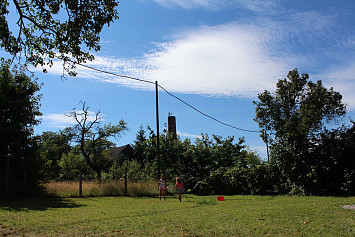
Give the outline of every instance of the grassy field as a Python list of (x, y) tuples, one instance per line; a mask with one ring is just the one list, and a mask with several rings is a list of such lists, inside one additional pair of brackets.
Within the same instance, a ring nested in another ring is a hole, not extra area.
[(22, 200), (7, 202), (0, 202), (0, 236), (122, 236), (252, 236), (355, 236), (355, 211), (343, 209), (341, 205), (355, 204), (355, 197), (323, 197), (255, 196), (226, 196), (224, 202), (216, 202), (216, 196), (205, 197), (189, 195), (183, 195), (183, 202), (179, 203), (176, 197), (169, 196), (166, 201), (159, 201), (159, 198), (127, 197), (103, 197), (65, 198), (59, 199), (49, 198)]

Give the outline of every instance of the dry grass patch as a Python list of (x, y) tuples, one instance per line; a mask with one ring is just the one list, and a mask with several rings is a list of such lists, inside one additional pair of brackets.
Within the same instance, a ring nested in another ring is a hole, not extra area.
[[(82, 185), (82, 193), (83, 197), (104, 196), (125, 196), (125, 188), (124, 181), (111, 182), (98, 184), (100, 183), (89, 181), (85, 181)], [(52, 196), (61, 197), (79, 197), (79, 182), (71, 181), (65, 182), (53, 182), (45, 184), (48, 195)], [(158, 187), (156, 182), (141, 182), (137, 183), (127, 183), (127, 196), (134, 196), (132, 197), (141, 196), (154, 196), (158, 194)]]

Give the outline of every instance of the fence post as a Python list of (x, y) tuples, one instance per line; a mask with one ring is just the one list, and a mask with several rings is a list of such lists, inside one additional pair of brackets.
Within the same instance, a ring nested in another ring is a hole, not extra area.
[(6, 170), (5, 185), (5, 201), (9, 200), (8, 199), (9, 193), (9, 184), (10, 168), (10, 161), (9, 156), (6, 156)]
[(128, 195), (127, 184), (128, 175), (127, 174), (128, 170), (126, 165), (125, 167), (125, 179), (124, 177), (125, 181), (125, 193), (124, 193), (126, 197)]
[(79, 180), (79, 198), (82, 198), (82, 172), (80, 169)]

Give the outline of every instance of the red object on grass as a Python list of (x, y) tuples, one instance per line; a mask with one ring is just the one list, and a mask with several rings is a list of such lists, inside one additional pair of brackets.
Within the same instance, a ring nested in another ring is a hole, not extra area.
[(224, 196), (217, 196), (217, 201), (224, 201)]

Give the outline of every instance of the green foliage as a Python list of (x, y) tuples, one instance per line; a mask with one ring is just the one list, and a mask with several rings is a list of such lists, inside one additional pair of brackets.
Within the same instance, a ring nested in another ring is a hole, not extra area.
[[(197, 138), (194, 145), (188, 138), (181, 142), (180, 138), (174, 139), (172, 135), (168, 133), (164, 133), (160, 135), (160, 152), (162, 172), (166, 178), (174, 183), (175, 177), (181, 177), (184, 183), (185, 188), (199, 194), (249, 194), (254, 193), (265, 194), (263, 187), (254, 188), (250, 179), (253, 175), (256, 177), (263, 176), (260, 181), (266, 176), (261, 168), (259, 170), (255, 167), (260, 166), (264, 166), (256, 153), (249, 150), (243, 145), (245, 141), (242, 137), (235, 144), (234, 137), (229, 137), (225, 139), (217, 135), (213, 135), (211, 140), (207, 134), (202, 134), (201, 138)], [(149, 138), (141, 142), (140, 146), (145, 148), (143, 153), (145, 158), (141, 166), (145, 168), (140, 170), (153, 180), (156, 176), (156, 138), (155, 134), (151, 133)], [(140, 129), (139, 134), (145, 134)], [(138, 141), (134, 147), (138, 147)]]
[[(93, 169), (97, 174), (107, 169), (108, 169), (112, 162), (112, 158), (108, 155), (108, 150), (112, 148), (114, 144), (112, 142), (105, 139), (100, 139), (95, 142), (90, 140), (86, 140), (84, 144), (84, 149), (89, 155), (88, 159), (86, 159), (86, 162), (92, 170)], [(83, 154), (82, 151), (81, 154)]]
[(335, 92), (332, 87), (328, 90), (324, 88), (321, 81), (315, 83), (308, 81), (309, 77), (308, 74), (299, 75), (297, 69), (289, 72), (287, 78), (278, 81), (276, 91), (274, 95), (267, 91), (258, 96), (260, 102), (253, 102), (256, 106), (256, 116), (255, 121), (259, 123), (260, 128), (265, 130), (276, 139), (281, 142), (289, 141), (293, 141), (298, 139), (311, 137), (319, 133), (322, 128), (325, 121), (330, 121), (345, 114), (345, 105), (341, 103), (342, 96), (339, 92)]
[(207, 135), (203, 135), (201, 139), (197, 139), (195, 145), (191, 154), (193, 158), (192, 161), (192, 166), (195, 169), (187, 176), (193, 191), (203, 194), (251, 194), (253, 190), (249, 187), (251, 182), (250, 177), (256, 165), (263, 165), (260, 159), (256, 154), (249, 150), (243, 145), (244, 139), (240, 138), (238, 142), (234, 143), (234, 138), (230, 137), (224, 140), (219, 136), (213, 135), (213, 140), (210, 140)]
[(264, 141), (271, 145), (271, 161), (273, 165), (278, 167), (281, 177), (289, 183), (285, 186), (293, 187), (295, 186), (301, 189), (307, 189), (306, 185), (311, 182), (310, 174), (314, 156), (310, 154), (312, 146), (312, 140), (319, 136), (326, 122), (332, 121), (345, 114), (345, 106), (341, 101), (342, 97), (340, 93), (334, 91), (333, 88), (326, 89), (322, 84), (320, 80), (315, 83), (308, 81), (308, 74), (299, 75), (297, 69), (292, 70), (286, 78), (278, 81), (274, 95), (266, 90), (258, 96), (259, 101), (254, 103), (256, 106), (256, 116), (255, 121), (258, 122)]
[(61, 168), (60, 173), (60, 178), (63, 180), (78, 180), (81, 174), (85, 175), (84, 174), (89, 172), (84, 172), (90, 169), (87, 165), (85, 161), (85, 160), (80, 153), (79, 149), (72, 149), (69, 153), (65, 154), (63, 154), (59, 163), (59, 167)]
[(40, 122), (36, 117), (41, 115), (39, 108), (39, 101), (42, 96), (35, 94), (41, 89), (35, 80), (25, 74), (24, 68), (14, 68), (12, 72), (10, 70), (10, 62), (1, 59), (0, 80), (0, 165), (1, 169), (0, 174), (0, 198), (6, 198), (12, 196), (17, 196), (26, 194), (30, 186), (34, 186), (38, 182), (40, 167), (37, 154), (37, 147), (33, 137), (33, 127)]
[(151, 172), (150, 172), (152, 164), (148, 163), (144, 164), (142, 168), (142, 164), (135, 160), (131, 161), (126, 160), (122, 165), (119, 165), (117, 161), (115, 161), (109, 170), (109, 174), (111, 179), (116, 180), (123, 180), (125, 177), (125, 173), (127, 169), (127, 177), (129, 182), (144, 182), (149, 181), (154, 179), (150, 178), (152, 177)]
[[(76, 1), (72, 0), (68, 1), (60, 0), (51, 1), (37, 0), (13, 0), (13, 5), (10, 5), (8, 0), (4, 0), (0, 2), (0, 38), (1, 48), (15, 56), (22, 51), (26, 57), (27, 61), (36, 65), (52, 65), (54, 58), (58, 58), (67, 62), (71, 61), (79, 63), (95, 59), (88, 51), (91, 50), (100, 51), (100, 34), (103, 28), (111, 23), (118, 18), (118, 13), (116, 9), (118, 2), (114, 0), (90, 0)], [(17, 25), (18, 28), (11, 30), (7, 19), (11, 13), (9, 11), (10, 7), (14, 7), (18, 16)], [(67, 66), (68, 70), (73, 68)], [(11, 32), (19, 32), (14, 34)]]
[(315, 142), (313, 152), (313, 162), (311, 167), (311, 171), (309, 175), (312, 182), (309, 187), (317, 194), (326, 195), (355, 195), (355, 138), (355, 123), (353, 122), (353, 126), (348, 128), (344, 126), (332, 131), (325, 130)]
[[(341, 94), (323, 88), (321, 83), (314, 84), (308, 81), (306, 73), (299, 77), (297, 69), (289, 73), (288, 79), (279, 80), (277, 93), (273, 95), (266, 91), (258, 98), (262, 101), (257, 104), (257, 119), (262, 128), (262, 138), (271, 145), (271, 162), (262, 161), (257, 153), (248, 149), (243, 137), (235, 141), (234, 137), (221, 138), (221, 136), (204, 134), (193, 143), (188, 139), (182, 141), (179, 137), (175, 139), (167, 132), (160, 134), (160, 162), (161, 172), (167, 179), (169, 184), (175, 184), (175, 177), (181, 177), (184, 183), (185, 189), (193, 193), (203, 195), (232, 195), (236, 194), (253, 195), (277, 195), (281, 194), (300, 195), (320, 194), (325, 195), (353, 195), (355, 171), (353, 159), (354, 149), (354, 127), (350, 128), (343, 127), (334, 131), (321, 130), (326, 122), (332, 120), (343, 114), (345, 108), (341, 103)], [(99, 123), (100, 119), (99, 113), (95, 113), (94, 120), (88, 120), (89, 114), (88, 109), (83, 102), (83, 111), (74, 110), (70, 115), (74, 117), (78, 123), (76, 127), (76, 141), (80, 143), (80, 151), (86, 162), (91, 168), (86, 168), (87, 176), (93, 169), (100, 180), (101, 174), (105, 182), (124, 180), (126, 173), (129, 183), (138, 182), (155, 181), (158, 173), (157, 160), (157, 137), (151, 129), (148, 137), (142, 126), (140, 127), (133, 145), (135, 151), (133, 159), (123, 156), (111, 157), (107, 151), (115, 145), (106, 139), (112, 135), (116, 135), (127, 128), (122, 120), (118, 126), (107, 125), (102, 128)], [(72, 179), (78, 174), (77, 164), (80, 159), (76, 153), (71, 153), (63, 156), (61, 163), (63, 178)], [(315, 97), (323, 101), (314, 102)], [(111, 194), (116, 192), (108, 190)]]
[(145, 130), (144, 130), (142, 125), (141, 125), (138, 132), (137, 131), (136, 139), (132, 147), (134, 148), (134, 159), (138, 161), (139, 162), (144, 162), (145, 158), (145, 154), (144, 154), (146, 146), (146, 143), (147, 139), (145, 134)]
[(206, 186), (203, 194), (216, 194), (233, 195), (237, 194), (246, 195), (265, 195), (276, 194), (273, 185), (274, 183), (270, 175), (271, 171), (269, 165), (260, 162), (258, 165), (245, 166), (237, 165), (229, 167), (222, 167), (210, 173), (209, 177), (204, 182)]
[(61, 168), (59, 164), (63, 155), (68, 154), (72, 149), (70, 142), (71, 142), (73, 136), (72, 132), (70, 128), (65, 129), (58, 132), (50, 132), (52, 131), (45, 132), (41, 135), (37, 137), (41, 158), (44, 164), (42, 175), (43, 179), (48, 181), (57, 179), (59, 176)]

